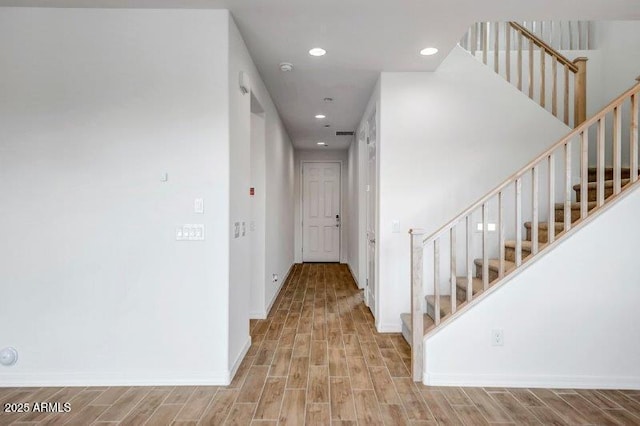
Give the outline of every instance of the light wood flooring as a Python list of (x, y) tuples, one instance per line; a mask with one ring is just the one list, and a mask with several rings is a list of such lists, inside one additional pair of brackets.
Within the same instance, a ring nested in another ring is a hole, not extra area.
[(426, 425), (541, 424), (640, 425), (640, 391), (471, 388), (434, 388), (414, 384), (409, 377), (410, 349), (400, 334), (380, 334), (375, 331), (373, 318), (346, 267), (338, 264), (306, 264), (296, 266), (276, 301), (268, 319), (251, 322), (252, 345), (231, 385), (226, 387), (150, 387), (34, 388), (0, 389), (0, 403), (44, 401), (72, 403), (70, 414), (0, 414), (0, 424), (145, 425), (250, 425), (302, 424), (335, 425)]

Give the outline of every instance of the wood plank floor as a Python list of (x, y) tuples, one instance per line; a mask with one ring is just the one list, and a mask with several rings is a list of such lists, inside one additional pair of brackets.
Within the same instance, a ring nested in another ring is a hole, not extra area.
[(145, 425), (250, 425), (302, 424), (335, 425), (429, 425), (538, 424), (640, 425), (640, 391), (471, 388), (434, 388), (414, 384), (409, 377), (410, 349), (400, 334), (380, 334), (375, 331), (373, 318), (346, 267), (338, 264), (306, 264), (296, 266), (276, 301), (268, 319), (251, 322), (252, 345), (231, 385), (226, 387), (194, 387), (30, 388), (0, 389), (0, 403), (42, 401), (71, 403), (72, 411), (67, 414), (0, 414), (0, 424)]

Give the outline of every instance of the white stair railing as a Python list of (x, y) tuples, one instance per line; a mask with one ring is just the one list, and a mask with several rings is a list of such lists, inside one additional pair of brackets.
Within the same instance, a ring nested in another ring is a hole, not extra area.
[[(433, 295), (434, 301), (433, 318), (435, 329), (459, 315), (460, 309), (477, 301), (491, 292), (508, 276), (528, 261), (553, 246), (555, 242), (595, 213), (603, 206), (616, 198), (623, 190), (638, 185), (638, 135), (640, 84), (639, 82), (593, 117), (585, 121), (554, 145), (437, 231), (425, 238), (423, 230), (411, 230), (412, 378), (416, 381), (422, 381), (423, 359), (423, 306), (425, 293)], [(451, 305), (450, 314), (443, 318), (441, 312), (443, 293), (450, 293)], [(509, 244), (511, 260), (505, 260), (505, 246), (508, 237), (516, 239)], [(457, 302), (458, 287), (464, 287), (465, 300)], [(521, 234), (528, 219), (527, 239)], [(498, 235), (489, 235), (492, 223)], [(608, 171), (605, 165), (607, 157), (612, 159)], [(523, 256), (523, 242), (527, 244), (527, 254)], [(573, 190), (578, 202), (572, 203)]]
[(571, 61), (526, 27), (516, 22), (480, 22), (473, 25), (462, 39), (460, 45), (511, 83), (567, 125), (575, 127), (586, 119), (586, 80), (587, 58), (581, 57)]

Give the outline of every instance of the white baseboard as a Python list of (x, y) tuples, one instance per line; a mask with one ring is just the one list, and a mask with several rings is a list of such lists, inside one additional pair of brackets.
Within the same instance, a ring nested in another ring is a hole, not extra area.
[(267, 315), (268, 314), (264, 311), (250, 311), (249, 316), (250, 320), (251, 319), (261, 320), (266, 319)]
[(259, 319), (266, 319), (281, 290), (284, 284), (287, 280), (295, 264), (294, 262), (289, 268), (284, 277), (280, 280), (278, 288), (275, 292), (264, 313), (264, 317)]
[(249, 336), (242, 350), (239, 355), (234, 362), (229, 372), (227, 377), (228, 381), (226, 385), (230, 384), (238, 369), (240, 365), (245, 357), (251, 346), (252, 342), (251, 336)]
[(352, 277), (354, 280), (356, 284), (359, 289), (363, 289), (364, 287), (360, 285), (357, 276), (352, 269), (350, 264), (347, 261), (346, 265), (347, 265)]
[(640, 390), (640, 377), (590, 376), (567, 376), (523, 375), (469, 374), (442, 374), (425, 372), (423, 376), (423, 383), (428, 386), (484, 387), (531, 388), (591, 389), (623, 389)]
[(34, 387), (101, 386), (192, 386), (196, 385), (205, 386), (224, 386), (228, 384), (229, 375), (227, 371), (222, 372), (202, 371), (169, 372), (165, 371), (141, 372), (90, 373), (86, 372), (78, 373), (18, 373), (0, 374), (0, 387)]
[(250, 311), (249, 315), (250, 319), (263, 320), (267, 318), (268, 314), (272, 307), (283, 285), (288, 278), (295, 264), (294, 262), (286, 273), (282, 280), (280, 280), (278, 289), (277, 289), (267, 307), (266, 310), (258, 311)]
[(402, 325), (400, 321), (397, 323), (376, 323), (376, 328), (379, 333), (401, 333), (402, 331)]

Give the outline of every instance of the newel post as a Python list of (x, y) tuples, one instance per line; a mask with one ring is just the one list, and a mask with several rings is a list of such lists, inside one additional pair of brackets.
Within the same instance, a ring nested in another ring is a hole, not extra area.
[(578, 69), (575, 75), (574, 86), (574, 128), (586, 121), (587, 115), (587, 83), (586, 79), (587, 75), (587, 64), (588, 58), (584, 57), (579, 57), (574, 60), (574, 63)]
[(423, 283), (423, 246), (424, 230), (420, 229), (412, 229), (409, 231), (411, 238), (411, 311), (412, 333), (411, 339), (412, 357), (412, 377), (414, 382), (422, 382), (424, 364), (423, 359), (424, 355), (423, 350), (423, 312), (422, 305)]

